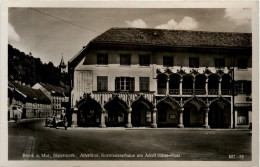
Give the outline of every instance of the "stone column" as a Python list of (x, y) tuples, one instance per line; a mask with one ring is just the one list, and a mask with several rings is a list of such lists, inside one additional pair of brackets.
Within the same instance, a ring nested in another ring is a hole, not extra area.
[(72, 120), (71, 127), (74, 128), (78, 126), (77, 121), (77, 114), (78, 110), (74, 110), (72, 114)]
[(151, 127), (153, 128), (157, 128), (157, 111), (156, 106), (153, 110), (152, 115), (152, 122)]
[(182, 95), (182, 83), (183, 79), (181, 75), (180, 80), (179, 87), (180, 91), (180, 95)]
[(210, 109), (208, 108), (210, 107), (206, 107), (205, 111), (205, 115), (204, 126), (207, 130), (208, 129), (211, 127), (208, 125), (208, 114)]
[(105, 123), (105, 119), (104, 114), (105, 114), (105, 110), (101, 109), (101, 119), (99, 127), (101, 128), (105, 128), (106, 127)]
[(178, 127), (180, 128), (184, 128), (183, 121), (183, 113), (184, 109), (182, 106), (179, 110), (179, 122)]
[(207, 76), (205, 83), (205, 87), (206, 95), (208, 95), (208, 78)]
[(132, 109), (130, 109), (132, 108), (128, 109), (127, 114), (127, 124), (124, 126), (127, 128), (132, 128), (131, 119), (131, 115)]
[(221, 92), (221, 85), (222, 79), (219, 79), (219, 95), (223, 94)]
[(195, 76), (193, 79), (193, 91), (192, 91), (194, 95), (195, 93)]
[(167, 76), (166, 89), (166, 96), (169, 95), (169, 82), (170, 78), (168, 77)]

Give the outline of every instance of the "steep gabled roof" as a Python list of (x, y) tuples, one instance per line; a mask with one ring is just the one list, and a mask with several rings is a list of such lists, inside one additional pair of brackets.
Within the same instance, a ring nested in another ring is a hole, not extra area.
[(146, 45), (161, 46), (182, 47), (252, 47), (252, 35), (249, 33), (220, 32), (193, 31), (179, 30), (156, 29), (136, 28), (111, 28), (94, 39), (90, 43), (94, 44), (95, 43), (116, 43), (125, 44)]
[(31, 87), (27, 85), (22, 85), (16, 82), (11, 82), (15, 87), (17, 89), (25, 95), (26, 95), (26, 100), (30, 102), (36, 102), (44, 104), (50, 104), (51, 102), (49, 98), (40, 90), (36, 89), (34, 89)]
[(63, 96), (65, 93), (65, 95), (69, 94), (69, 88), (67, 87), (64, 88), (56, 86), (50, 84), (46, 84), (41, 82), (39, 84), (41, 85), (50, 92), (57, 95)]

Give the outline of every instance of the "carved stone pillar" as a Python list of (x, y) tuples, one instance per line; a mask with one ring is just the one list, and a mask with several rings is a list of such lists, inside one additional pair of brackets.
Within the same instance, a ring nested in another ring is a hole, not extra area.
[(222, 79), (219, 79), (219, 90), (218, 88), (219, 95), (223, 94), (221, 92), (221, 85)]
[(182, 85), (183, 79), (181, 75), (180, 80), (179, 87), (180, 91), (180, 95), (182, 95)]
[(158, 109), (154, 108), (152, 114), (152, 122), (151, 127), (153, 128), (157, 128), (157, 110)]
[(184, 128), (183, 121), (183, 113), (184, 109), (182, 106), (179, 110), (179, 122), (178, 127), (180, 128)]
[(208, 108), (210, 107), (206, 107), (205, 112), (205, 114), (204, 127), (208, 129), (211, 127), (208, 125), (208, 114), (210, 109)]
[(193, 79), (193, 91), (192, 91), (194, 95), (195, 93), (195, 76)]
[(101, 109), (101, 117), (100, 121), (101, 119), (99, 127), (101, 128), (105, 128), (106, 127), (105, 122), (105, 118), (104, 113), (105, 115), (105, 110)]
[(169, 82), (170, 78), (168, 77), (167, 76), (166, 89), (166, 96), (169, 95)]
[(131, 119), (131, 115), (132, 109), (130, 109), (132, 108), (128, 109), (127, 114), (127, 123), (125, 125), (126, 128), (132, 128)]
[(208, 77), (206, 77), (205, 86), (206, 95), (208, 95)]

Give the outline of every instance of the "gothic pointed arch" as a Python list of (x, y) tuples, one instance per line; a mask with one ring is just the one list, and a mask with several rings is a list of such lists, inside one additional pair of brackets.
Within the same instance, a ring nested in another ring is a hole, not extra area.
[(144, 96), (144, 95), (141, 94), (138, 98), (133, 101), (131, 105), (133, 109), (138, 103), (141, 103), (145, 105), (148, 109), (152, 109), (153, 107), (152, 101), (151, 103), (148, 99), (147, 100)]
[(123, 108), (121, 109), (127, 110), (129, 108), (126, 102), (120, 98), (119, 97), (118, 95), (114, 95), (113, 97), (109, 99), (107, 103), (105, 103), (104, 107), (106, 110), (110, 110), (108, 109), (113, 108), (114, 105), (118, 105), (119, 106)]
[(87, 93), (88, 94), (84, 94), (82, 98), (76, 103), (76, 106), (78, 109), (82, 107), (83, 105), (88, 103), (91, 104), (94, 108), (101, 109), (101, 105), (93, 98), (92, 99), (91, 94)]
[(215, 103), (224, 104), (226, 105), (230, 105), (232, 103), (230, 101), (225, 98), (224, 99), (221, 95), (220, 97), (216, 99), (211, 101), (209, 105), (210, 106)]
[(174, 99), (169, 96), (166, 96), (166, 97), (159, 101), (156, 106), (157, 110), (161, 105), (166, 104), (168, 104), (173, 109), (177, 107), (178, 109), (180, 106), (180, 105), (178, 101)]
[(196, 96), (194, 96), (189, 99), (185, 101), (184, 102), (183, 106), (188, 105), (186, 104), (190, 103), (196, 106), (199, 111), (200, 107), (206, 107), (206, 103), (202, 100)]

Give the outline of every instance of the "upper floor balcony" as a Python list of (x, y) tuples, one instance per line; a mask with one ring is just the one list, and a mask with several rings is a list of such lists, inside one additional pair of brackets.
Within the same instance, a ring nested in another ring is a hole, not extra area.
[(213, 73), (206, 68), (204, 72), (200, 74), (197, 70), (192, 70), (188, 73), (181, 69), (175, 73), (174, 73), (168, 69), (167, 68), (164, 72), (160, 72), (160, 70), (157, 70), (157, 94), (160, 95), (232, 95), (232, 81), (231, 74), (230, 72), (226, 73), (222, 72), (224, 71), (219, 70), (214, 73)]

